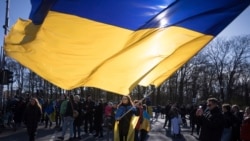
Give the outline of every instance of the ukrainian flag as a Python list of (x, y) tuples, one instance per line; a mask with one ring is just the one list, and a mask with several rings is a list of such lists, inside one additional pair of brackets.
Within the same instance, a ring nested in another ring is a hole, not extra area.
[(23, 20), (19, 19), (6, 37), (4, 48), (7, 54), (45, 79), (58, 86), (65, 89), (71, 89), (83, 86), (95, 87), (121, 94), (127, 95), (137, 84), (145, 86), (152, 84), (158, 86), (199, 51), (220, 32), (250, 4), (250, 0), (145, 0), (53, 0), (32, 0), (32, 8), (29, 20)]

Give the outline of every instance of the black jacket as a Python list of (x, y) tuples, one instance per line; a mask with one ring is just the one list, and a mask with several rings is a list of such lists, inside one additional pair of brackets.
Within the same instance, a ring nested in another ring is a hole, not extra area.
[(28, 128), (32, 130), (36, 130), (37, 126), (38, 126), (38, 122), (40, 121), (42, 113), (41, 109), (37, 106), (34, 106), (30, 104), (28, 104), (24, 112), (23, 119), (24, 122), (27, 127)]
[(203, 116), (199, 117), (199, 122), (201, 126), (200, 139), (200, 141), (220, 141), (221, 139), (222, 134), (224, 127), (224, 121), (223, 116), (221, 110), (217, 107), (216, 107), (210, 111), (209, 109), (205, 110)]
[[(78, 109), (75, 107), (77, 107), (76, 103), (72, 101), (73, 102), (69, 101), (68, 101), (65, 114), (64, 116), (67, 117), (68, 116), (73, 117), (73, 109), (76, 110)], [(73, 107), (72, 108), (72, 106), (73, 106)]]
[(78, 117), (75, 118), (74, 123), (76, 126), (81, 126), (83, 122), (82, 106), (82, 103), (80, 102), (76, 102), (78, 103), (74, 103), (74, 109), (78, 111), (79, 114)]
[(229, 111), (227, 113), (226, 111), (223, 115), (224, 119), (224, 128), (231, 128), (233, 126), (233, 122), (235, 121), (234, 115)]

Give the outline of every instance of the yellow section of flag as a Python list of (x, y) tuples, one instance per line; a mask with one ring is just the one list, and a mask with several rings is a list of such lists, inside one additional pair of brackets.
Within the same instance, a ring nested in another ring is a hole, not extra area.
[(30, 21), (19, 20), (11, 30), (5, 41), (5, 50), (7, 54), (32, 70), (47, 80), (60, 87), (66, 89), (71, 89), (83, 86), (95, 87), (121, 94), (127, 95), (138, 84), (145, 85), (154, 84), (158, 85), (167, 78), (204, 46), (212, 37), (180, 27), (173, 27), (164, 28), (139, 30), (135, 32), (125, 29), (108, 25), (85, 19), (81, 19), (75, 16), (53, 12), (49, 13), (43, 24), (40, 26), (33, 25)]

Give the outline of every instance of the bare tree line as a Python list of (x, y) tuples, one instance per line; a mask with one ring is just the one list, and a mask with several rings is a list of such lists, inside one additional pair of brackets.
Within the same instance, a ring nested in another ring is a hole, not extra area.
[[(236, 103), (242, 105), (250, 105), (250, 35), (246, 35), (242, 36), (237, 36), (229, 38), (217, 38), (214, 40), (176, 72), (158, 88), (150, 87), (145, 88), (145, 87), (138, 86), (131, 92), (133, 97), (137, 99), (142, 98), (148, 89), (154, 90), (154, 93), (150, 96), (153, 104), (159, 104), (164, 105), (167, 100), (175, 101), (181, 104), (186, 104), (204, 100), (211, 96), (216, 97), (223, 102)], [(33, 94), (41, 94), (44, 96), (58, 96), (66, 91), (48, 82), (9, 58), (6, 59), (6, 67), (10, 70), (14, 72), (14, 83), (9, 85), (7, 91), (12, 94), (19, 94), (27, 92)], [(86, 88), (82, 87), (69, 91), (72, 93), (76, 93), (85, 96), (90, 93), (93, 94), (94, 98), (104, 98), (107, 100), (118, 100), (120, 96), (94, 88)]]

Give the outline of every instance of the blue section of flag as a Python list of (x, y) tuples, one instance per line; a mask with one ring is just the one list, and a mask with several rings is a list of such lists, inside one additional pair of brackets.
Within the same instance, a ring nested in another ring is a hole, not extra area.
[[(170, 4), (176, 0), (58, 0), (56, 4), (52, 9), (52, 10), (60, 12), (78, 16), (89, 19), (99, 22), (117, 26), (119, 27), (126, 28), (131, 30), (135, 30), (142, 25), (143, 25), (149, 20), (154, 17), (163, 10)], [(72, 6), (74, 8), (68, 8)]]
[(31, 10), (29, 17), (32, 21), (33, 23), (38, 25), (42, 23), (44, 20), (48, 12), (51, 9), (52, 5), (58, 0), (31, 0), (32, 9)]
[[(105, 23), (117, 26), (134, 30), (143, 25), (150, 19), (154, 17), (169, 5), (176, 0), (151, 0), (147, 1), (143, 0), (127, 0), (123, 1), (115, 0), (57, 0), (51, 10), (72, 15), (75, 15), (80, 17), (89, 19), (103, 23)], [(43, 17), (38, 15), (43, 15), (46, 10), (47, 9), (37, 6), (42, 4), (47, 6), (43, 7), (47, 7), (56, 0), (49, 1), (51, 0), (32, 0), (32, 11), (30, 15), (31, 20), (42, 21)]]
[(250, 0), (178, 0), (126, 0), (122, 1), (116, 0), (56, 0), (56, 3), (53, 5), (54, 0), (42, 0), (43, 7), (35, 6), (40, 10), (32, 10), (35, 16), (31, 15), (31, 19), (36, 23), (41, 23), (45, 14), (46, 14), (46, 9), (51, 9), (50, 10), (77, 16), (88, 19), (107, 24), (112, 25), (131, 30), (136, 30), (148, 28), (165, 28), (171, 26), (178, 26), (182, 27), (199, 32), (215, 36), (223, 29), (237, 16), (241, 13), (243, 8), (244, 9), (250, 4)]
[(185, 28), (196, 31), (202, 33), (215, 36), (220, 32), (234, 19), (250, 4), (250, 0), (205, 0), (207, 1), (201, 0), (180, 0), (169, 7), (147, 23), (141, 27), (141, 29), (148, 28), (159, 28), (157, 27), (163, 28), (171, 26), (177, 26)]

